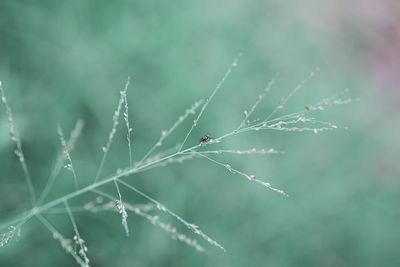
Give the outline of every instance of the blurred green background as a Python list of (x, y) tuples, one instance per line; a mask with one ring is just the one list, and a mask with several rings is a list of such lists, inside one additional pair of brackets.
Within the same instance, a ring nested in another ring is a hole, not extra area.
[[(265, 156), (222, 156), (220, 160), (270, 182), (291, 195), (287, 198), (245, 180), (208, 161), (200, 159), (131, 176), (127, 180), (189, 221), (195, 223), (227, 249), (226, 254), (200, 240), (208, 253), (199, 253), (179, 242), (172, 240), (163, 231), (131, 213), (128, 220), (132, 235), (127, 239), (120, 224), (120, 215), (110, 212), (102, 214), (78, 213), (74, 216), (89, 249), (88, 253), (93, 266), (400, 266), (399, 249), (400, 234), (399, 187), (399, 135), (400, 7), (397, 1), (297, 1), (170, 1), (28, 1), (0, 0), (0, 77), (12, 108), (36, 190), (42, 192), (60, 146), (56, 128), (59, 123), (67, 134), (78, 118), (84, 119), (86, 126), (72, 156), (81, 184), (90, 184), (102, 157), (101, 147), (106, 141), (119, 94), (129, 75), (132, 81), (129, 91), (130, 118), (133, 125), (133, 147), (135, 160), (140, 159), (159, 137), (160, 131), (166, 129), (195, 101), (209, 94), (239, 52), (243, 53), (240, 63), (208, 108), (189, 142), (194, 145), (205, 132), (217, 137), (230, 131), (243, 119), (243, 110), (251, 106), (268, 81), (279, 72), (276, 84), (257, 114), (266, 114), (305, 77), (318, 66), (321, 70), (288, 104), (279, 114), (303, 109), (307, 105), (350, 87), (349, 97), (361, 99), (347, 106), (340, 106), (319, 114), (319, 118), (350, 128), (315, 135), (311, 133), (261, 132), (243, 134), (222, 143), (217, 148), (273, 148), (285, 151), (285, 155)], [(21, 235), (0, 250), (0, 266), (75, 266), (74, 262), (37, 220), (33, 219), (22, 227)], [(5, 109), (0, 108), (0, 223), (5, 223), (29, 208), (29, 194), (8, 133)], [(128, 157), (123, 128), (121, 124), (103, 173), (105, 177), (117, 169), (128, 166)], [(70, 173), (63, 170), (48, 200), (59, 197), (73, 190)], [(73, 230), (65, 214), (46, 216), (65, 236), (72, 237)], [(190, 119), (167, 140), (166, 148), (182, 141), (190, 125)], [(147, 203), (143, 198), (123, 189), (123, 199), (132, 203)], [(75, 207), (95, 198), (95, 194), (88, 194), (70, 202)], [(173, 218), (162, 217), (188, 236), (193, 235)], [(105, 186), (104, 191), (115, 194), (113, 186)]]

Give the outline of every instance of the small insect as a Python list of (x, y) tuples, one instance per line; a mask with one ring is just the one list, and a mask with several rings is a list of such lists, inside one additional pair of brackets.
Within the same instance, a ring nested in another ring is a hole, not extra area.
[(204, 144), (210, 141), (211, 139), (211, 138), (208, 134), (204, 134), (206, 135), (203, 135), (200, 139), (199, 143), (202, 144)]

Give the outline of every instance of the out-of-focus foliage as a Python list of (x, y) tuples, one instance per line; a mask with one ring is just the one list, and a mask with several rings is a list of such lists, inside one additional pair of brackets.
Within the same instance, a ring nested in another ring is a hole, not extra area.
[[(395, 1), (380, 1), (373, 6), (367, 1), (357, 1), (360, 5), (343, 1), (302, 1), (286, 3), (279, 1), (43, 1), (38, 2), (2, 0), (0, 4), (0, 76), (12, 107), (36, 191), (43, 190), (60, 145), (56, 130), (59, 123), (66, 133), (80, 117), (87, 123), (84, 131), (71, 155), (80, 181), (86, 185), (93, 180), (112, 123), (111, 119), (127, 77), (132, 76), (129, 92), (130, 116), (133, 126), (133, 154), (138, 161), (158, 138), (161, 131), (167, 129), (186, 108), (203, 96), (207, 96), (239, 52), (243, 53), (240, 63), (206, 111), (189, 143), (194, 144), (203, 135), (219, 136), (232, 130), (243, 119), (243, 111), (251, 105), (271, 78), (277, 75), (276, 84), (257, 114), (266, 114), (293, 88), (317, 66), (322, 70), (288, 103), (287, 111), (296, 111), (323, 98), (350, 88), (349, 97), (360, 98), (358, 102), (328, 110), (317, 116), (350, 128), (320, 134), (275, 132), (248, 133), (228, 140), (220, 148), (274, 148), (285, 151), (285, 155), (220, 157), (238, 168), (255, 174), (291, 194), (287, 198), (248, 182), (205, 160), (200, 159), (182, 164), (152, 170), (130, 178), (131, 183), (158, 200), (189, 221), (197, 224), (227, 249), (226, 254), (202, 242), (208, 251), (206, 255), (173, 240), (142, 218), (130, 215), (128, 220), (131, 236), (126, 238), (118, 214), (109, 212), (99, 214), (77, 213), (75, 217), (94, 266), (398, 266), (399, 220), (399, 141), (398, 76), (390, 74), (399, 72), (399, 50), (387, 45), (400, 37), (399, 6)], [(72, 266), (74, 262), (37, 220), (33, 219), (9, 245), (0, 249), (0, 266)], [(0, 112), (0, 218), (1, 224), (29, 208), (29, 196), (22, 173), (7, 133), (7, 118), (2, 106)], [(125, 135), (121, 130), (117, 135), (103, 173), (109, 174), (129, 165)], [(63, 171), (49, 200), (73, 190), (73, 182), (69, 172)], [(65, 214), (46, 216), (64, 235), (72, 237), (73, 230)], [(167, 142), (166, 147), (182, 141), (190, 125), (188, 121)], [(146, 203), (144, 199), (123, 188), (124, 200), (134, 203)], [(71, 205), (82, 205), (97, 196), (89, 194), (72, 201)], [(189, 231), (167, 216), (166, 220), (188, 235)], [(105, 190), (116, 195), (115, 188), (110, 185)]]

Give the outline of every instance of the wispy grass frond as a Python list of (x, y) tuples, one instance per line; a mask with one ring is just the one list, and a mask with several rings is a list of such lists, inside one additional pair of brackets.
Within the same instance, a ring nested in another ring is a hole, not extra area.
[(224, 251), (226, 251), (224, 247), (204, 233), (197, 225), (190, 223), (185, 220), (178, 215), (167, 208), (159, 202), (144, 193), (131, 185), (121, 180), (117, 180), (118, 182), (122, 184), (126, 187), (137, 193), (155, 204), (159, 210), (165, 212), (174, 217), (183, 224), (194, 233), (202, 238), (212, 245), (216, 246)]
[(123, 204), (121, 193), (119, 188), (118, 183), (115, 179), (114, 182), (115, 185), (119, 198), (120, 199), (116, 199), (116, 207), (118, 211), (121, 215), (122, 219), (121, 223), (123, 226), (127, 237), (128, 235), (129, 237), (129, 229), (127, 220), (128, 216), (128, 215), (126, 211), (124, 203)]
[(234, 68), (238, 66), (239, 60), (241, 56), (241, 54), (239, 54), (236, 59), (232, 62), (228, 69), (225, 73), (221, 80), (219, 82), (210, 95), (205, 101), (196, 119), (194, 120), (190, 129), (186, 135), (180, 147), (179, 151), (181, 151), (192, 132), (195, 127), (197, 126), (198, 122), (211, 101), (222, 86), (233, 70)]
[[(148, 213), (150, 210), (154, 210), (155, 206), (151, 204), (139, 205), (134, 205), (124, 202), (123, 204), (126, 209), (132, 212), (138, 216), (142, 217), (149, 221), (152, 224), (158, 227), (169, 235), (173, 240), (177, 240), (195, 249), (200, 252), (202, 252), (206, 250), (199, 244), (197, 240), (186, 236), (186, 235), (179, 232), (175, 227), (170, 224), (161, 221), (160, 217), (156, 215), (152, 215)], [(109, 211), (116, 200), (114, 197), (100, 190), (95, 189), (92, 191), (111, 200), (109, 203), (104, 205), (105, 207), (108, 206)]]
[[(118, 124), (119, 124), (119, 119), (122, 106), (126, 97), (128, 87), (130, 82), (130, 78), (128, 78), (124, 88), (120, 93), (120, 97), (118, 105), (113, 115), (112, 122), (112, 128), (109, 134), (107, 144), (102, 147), (103, 155), (101, 162), (94, 180), (94, 182), (97, 182), (100, 177), (109, 151), (116, 133)], [(130, 128), (128, 128), (128, 131), (130, 131)]]
[[(49, 177), (45, 187), (37, 202), (36, 206), (37, 206), (41, 205), (51, 190), (55, 182), (57, 177), (64, 165), (65, 159), (62, 149), (57, 158), (54, 166)], [(69, 152), (72, 152), (74, 148), (76, 143), (82, 132), (84, 125), (84, 121), (79, 119), (75, 124), (74, 128), (70, 134), (69, 140), (67, 142), (67, 147), (69, 148)]]
[(75, 189), (78, 190), (79, 188), (78, 180), (72, 161), (70, 154), (70, 149), (66, 140), (65, 139), (63, 132), (60, 126), (58, 126), (57, 129), (58, 134), (60, 139), (63, 150), (64, 160), (68, 163), (63, 167), (72, 173), (74, 179)]
[(1, 100), (6, 110), (8, 121), (9, 134), (12, 141), (15, 143), (16, 147), (15, 153), (18, 158), (24, 173), (31, 200), (32, 207), (34, 206), (36, 201), (36, 194), (34, 189), (29, 171), (26, 163), (24, 154), (23, 152), (21, 140), (16, 130), (12, 111), (8, 104), (6, 96), (2, 86), (2, 82), (0, 80), (0, 88)]
[(274, 187), (269, 183), (264, 181), (260, 180), (254, 175), (247, 174), (234, 168), (229, 164), (223, 163), (214, 159), (213, 159), (208, 156), (204, 154), (198, 153), (200, 156), (205, 158), (214, 163), (227, 169), (230, 173), (235, 173), (245, 178), (249, 181), (255, 182), (260, 184), (268, 188), (269, 189), (285, 196), (290, 196), (282, 190)]
[(85, 244), (85, 242), (81, 237), (80, 232), (79, 234), (78, 228), (73, 215), (69, 207), (67, 200), (63, 200), (66, 209), (69, 217), (71, 221), (75, 234), (73, 238), (73, 240), (75, 243), (75, 244), (79, 246), (78, 253), (78, 254), (82, 259), (86, 265), (87, 266), (89, 266), (89, 262), (90, 262), (89, 258), (87, 256), (87, 252), (88, 250)]
[(159, 139), (149, 150), (144, 156), (137, 164), (137, 165), (141, 165), (148, 157), (154, 150), (163, 145), (163, 141), (183, 122), (187, 119), (189, 115), (194, 115), (198, 109), (204, 101), (203, 99), (199, 99), (201, 100), (195, 102), (191, 107), (186, 110), (184, 114), (180, 116), (176, 122), (172, 125), (172, 127), (167, 130), (163, 131), (161, 131), (161, 134)]
[(41, 215), (37, 214), (36, 216), (39, 220), (52, 234), (53, 238), (59, 242), (62, 249), (64, 249), (67, 254), (71, 255), (78, 264), (82, 267), (89, 267), (88, 263), (87, 263), (76, 253), (72, 240), (64, 237), (61, 233), (59, 233), (51, 223)]
[(250, 155), (254, 154), (258, 155), (277, 154), (284, 154), (284, 152), (283, 151), (279, 151), (273, 148), (267, 149), (261, 149), (251, 148), (253, 149), (243, 150), (226, 149), (216, 150), (209, 150), (203, 151), (189, 152), (186, 154), (231, 154), (246, 155)]
[(248, 111), (246, 109), (244, 112), (245, 117), (244, 118), (237, 128), (236, 131), (240, 130), (242, 128), (250, 123), (249, 119), (254, 112), (258, 106), (269, 92), (273, 86), (275, 82), (275, 79), (271, 79), (271, 80), (261, 94), (258, 95), (258, 97), (256, 101), (251, 107)]
[(315, 76), (318, 71), (319, 73), (319, 68), (316, 68), (315, 70), (311, 72), (308, 76), (301, 81), (300, 82), (286, 97), (282, 97), (279, 102), (278, 104), (265, 119), (264, 122), (266, 122), (273, 117), (278, 110), (283, 109), (288, 101), (302, 88), (303, 88), (306, 83), (307, 82)]
[(129, 116), (129, 108), (128, 103), (127, 90), (129, 86), (130, 82), (130, 78), (129, 76), (127, 82), (123, 91), (121, 91), (121, 95), (125, 104), (124, 107), (124, 111), (123, 115), (125, 123), (127, 130), (127, 136), (126, 136), (128, 147), (129, 161), (129, 165), (131, 169), (133, 166), (132, 146), (131, 143), (131, 133), (133, 130), (130, 125)]

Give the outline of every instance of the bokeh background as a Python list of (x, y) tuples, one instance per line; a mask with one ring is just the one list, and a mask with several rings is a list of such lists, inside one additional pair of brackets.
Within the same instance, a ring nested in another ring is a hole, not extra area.
[[(86, 126), (72, 156), (81, 183), (90, 184), (102, 156), (101, 147), (106, 141), (119, 94), (128, 76), (132, 78), (129, 94), (130, 116), (133, 127), (133, 147), (135, 159), (139, 159), (191, 103), (209, 94), (239, 52), (243, 53), (240, 63), (210, 105), (189, 143), (194, 144), (205, 132), (217, 137), (232, 130), (243, 118), (243, 110), (249, 107), (271, 78), (279, 72), (275, 86), (258, 112), (259, 116), (266, 114), (293, 88), (317, 66), (321, 70), (288, 104), (280, 114), (301, 109), (306, 105), (349, 88), (349, 96), (360, 100), (346, 106), (339, 106), (317, 115), (321, 118), (349, 128), (316, 135), (312, 133), (260, 132), (240, 135), (221, 144), (218, 148), (275, 148), (286, 152), (282, 156), (223, 156), (221, 160), (266, 180), (291, 195), (287, 198), (249, 182), (207, 161), (200, 159), (135, 175), (127, 180), (189, 221), (197, 224), (227, 249), (226, 254), (200, 240), (208, 253), (199, 253), (179, 242), (172, 240), (162, 231), (132, 213), (128, 219), (132, 234), (126, 239), (117, 213), (76, 213), (75, 218), (87, 245), (93, 266), (399, 266), (400, 217), (399, 166), (400, 3), (396, 0), (314, 1), (237, 0), (233, 1), (42, 1), (34, 3), (30, 1), (0, 0), (0, 77), (12, 108), (37, 193), (43, 189), (60, 147), (56, 129), (58, 123), (69, 133), (78, 117), (84, 119)], [(21, 235), (0, 250), (0, 266), (74, 266), (74, 262), (37, 220), (33, 219), (22, 227)], [(5, 109), (0, 108), (0, 222), (5, 223), (29, 208), (29, 195), (8, 133)], [(103, 172), (106, 176), (128, 165), (125, 133), (119, 130)], [(70, 173), (63, 171), (48, 200), (59, 197), (73, 190)], [(72, 237), (73, 231), (66, 214), (46, 216), (65, 236)], [(169, 137), (166, 147), (181, 141), (190, 126), (190, 120)], [(146, 203), (142, 198), (123, 188), (123, 199), (132, 203)], [(72, 201), (71, 205), (82, 205), (96, 196), (88, 194)], [(190, 237), (190, 232), (172, 218), (162, 217)], [(103, 187), (105, 191), (115, 194), (114, 187)]]

